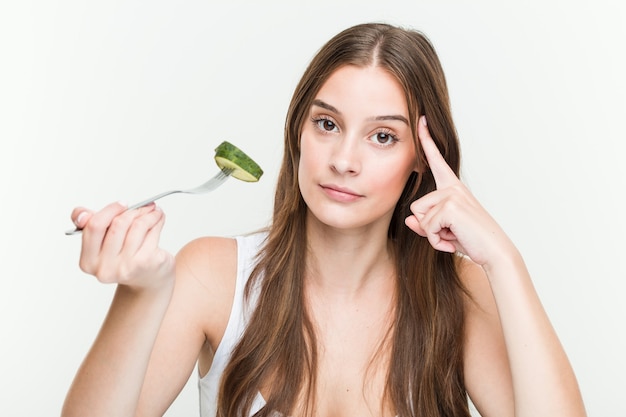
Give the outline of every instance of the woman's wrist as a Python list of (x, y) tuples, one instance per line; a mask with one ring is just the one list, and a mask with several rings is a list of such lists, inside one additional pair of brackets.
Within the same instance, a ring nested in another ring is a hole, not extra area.
[(503, 277), (505, 278), (520, 272), (521, 271), (526, 271), (525, 263), (518, 249), (514, 246), (512, 242), (507, 241), (500, 249), (496, 255), (488, 262), (482, 265), (482, 267), (491, 283), (492, 282)]

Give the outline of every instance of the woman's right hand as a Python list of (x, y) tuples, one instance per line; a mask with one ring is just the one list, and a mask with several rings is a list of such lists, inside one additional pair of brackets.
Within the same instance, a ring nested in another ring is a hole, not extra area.
[(76, 226), (82, 230), (82, 246), (79, 265), (84, 272), (94, 275), (101, 282), (118, 284), (111, 306), (93, 345), (78, 371), (66, 398), (62, 413), (63, 417), (86, 416), (135, 416), (157, 337), (173, 294), (174, 282), (174, 257), (159, 247), (159, 240), (165, 217), (162, 211), (153, 204), (129, 211), (124, 204), (114, 203), (97, 212), (81, 207), (74, 208), (71, 217)]
[(127, 206), (121, 203), (112, 203), (96, 213), (80, 206), (72, 211), (71, 218), (75, 225), (82, 230), (82, 245), (79, 263), (81, 270), (96, 277), (102, 283), (115, 283), (138, 289), (157, 289), (163, 286), (169, 286), (173, 283), (174, 271), (174, 256), (159, 247), (159, 238), (165, 219), (164, 213), (153, 203), (135, 210), (127, 210)]

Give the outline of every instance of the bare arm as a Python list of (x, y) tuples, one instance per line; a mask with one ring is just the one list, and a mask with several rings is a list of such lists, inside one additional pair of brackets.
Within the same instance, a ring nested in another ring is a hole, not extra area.
[[(233, 296), (227, 298), (232, 279), (234, 244), (190, 244), (179, 253), (176, 260), (158, 248), (158, 239), (163, 222), (163, 214), (152, 206), (127, 212), (120, 205), (114, 204), (95, 214), (83, 209), (75, 209), (74, 220), (83, 210), (88, 216), (82, 216), (79, 226), (84, 226), (81, 268), (104, 282), (118, 283), (117, 289), (108, 314), (92, 347), (81, 366), (69, 391), (62, 412), (62, 416), (155, 416), (162, 415), (187, 381), (203, 344), (209, 335), (221, 337), (220, 326), (225, 325), (223, 308), (228, 308)], [(222, 248), (214, 257), (205, 253), (199, 266), (195, 260), (198, 251)], [(219, 260), (213, 274), (208, 267), (215, 258)], [(212, 302), (215, 298), (227, 301)]]
[[(162, 324), (152, 352), (136, 413), (137, 416), (161, 416), (167, 409), (178, 395), (193, 371), (200, 351), (214, 352), (220, 342), (227, 325), (231, 309), (235, 286), (236, 264), (236, 243), (234, 239), (218, 238), (200, 238), (186, 245), (176, 256), (176, 283), (173, 296)], [(213, 357), (205, 358), (205, 362), (209, 362)]]
[(545, 313), (523, 264), (506, 272), (501, 278), (514, 281), (496, 285), (481, 267), (467, 261), (463, 269), (465, 282), (474, 299), (467, 302), (465, 361), (466, 385), (470, 396), (483, 417), (496, 416), (548, 415), (553, 416), (585, 416), (584, 407), (575, 376), (558, 338)]
[(466, 389), (474, 404), (483, 417), (495, 416), (508, 417), (514, 416), (515, 402), (512, 384), (511, 370), (499, 316), (490, 285), (482, 268), (469, 260), (463, 259), (459, 264), (458, 269), (464, 284), (470, 294), (465, 303), (465, 315), (464, 373)]
[(80, 264), (82, 270), (97, 277), (102, 282), (118, 284), (109, 312), (91, 349), (82, 364), (68, 393), (62, 412), (62, 416), (130, 416), (134, 413), (153, 345), (171, 296), (174, 284), (174, 257), (158, 248), (158, 240), (164, 221), (163, 213), (153, 205), (136, 210), (126, 211), (124, 206), (115, 203), (94, 214), (84, 209), (75, 209), (72, 217), (77, 226), (84, 228)]
[(167, 307), (170, 294), (167, 289), (153, 294), (136, 293), (127, 287), (118, 286), (115, 296), (103, 325), (91, 349), (82, 364), (67, 395), (61, 416), (130, 416), (134, 415), (153, 345), (163, 316)]
[(528, 417), (546, 416), (582, 417), (586, 414), (575, 376), (556, 334), (540, 302), (521, 256), (509, 238), (462, 184), (446, 163), (432, 140), (424, 123), (420, 123), (418, 132), (422, 146), (437, 184), (437, 190), (417, 200), (411, 207), (413, 215), (406, 219), (407, 225), (419, 234), (427, 238), (435, 249), (466, 254), (477, 266), (464, 273), (470, 277), (468, 286), (477, 303), (468, 308), (466, 343), (466, 375), (468, 390), (483, 417), (507, 416)]
[(484, 268), (492, 290), (500, 319), (511, 370), (516, 414), (522, 416), (586, 416), (585, 410), (577, 382), (573, 370), (535, 290), (522, 258), (514, 250), (509, 257), (502, 257), (501, 262)]

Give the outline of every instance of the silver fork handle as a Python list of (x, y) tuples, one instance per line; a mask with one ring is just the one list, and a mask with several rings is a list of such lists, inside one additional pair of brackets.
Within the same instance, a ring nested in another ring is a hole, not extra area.
[(149, 204), (163, 197), (177, 193), (187, 193), (194, 194), (200, 192), (206, 192), (211, 191), (218, 187), (221, 183), (229, 177), (233, 170), (231, 169), (222, 169), (220, 172), (203, 184), (193, 189), (181, 190), (172, 190), (161, 193), (132, 205), (127, 208), (127, 210), (131, 210), (139, 208)]
[(232, 171), (232, 169), (223, 169), (211, 179), (196, 188), (184, 190), (172, 190), (161, 193), (132, 205), (127, 208), (127, 210), (131, 210), (139, 208), (149, 204), (163, 197), (177, 193), (188, 193), (192, 194), (211, 191), (218, 187), (221, 183), (227, 179)]
[(131, 210), (139, 208), (149, 204), (161, 198), (171, 194), (183, 192), (183, 190), (170, 190), (172, 191), (167, 191), (154, 196), (134, 204), (128, 207), (127, 210)]
[[(172, 190), (164, 192), (129, 206), (126, 210), (131, 210), (139, 208), (151, 203), (163, 197), (176, 193), (189, 193), (193, 194), (201, 192), (206, 192), (211, 191), (218, 187), (224, 181), (230, 177), (230, 175), (233, 171), (233, 169), (222, 169), (220, 172), (203, 184), (195, 188), (186, 190)], [(82, 233), (82, 229), (77, 228), (75, 229), (66, 231), (65, 234), (70, 235), (78, 234)]]
[[(133, 210), (142, 207), (155, 201), (161, 198), (171, 194), (183, 192), (182, 190), (170, 190), (172, 191), (167, 191), (154, 196), (132, 205), (125, 210)], [(71, 235), (78, 234), (82, 233), (82, 229), (77, 228), (75, 229), (66, 231), (64, 235)]]

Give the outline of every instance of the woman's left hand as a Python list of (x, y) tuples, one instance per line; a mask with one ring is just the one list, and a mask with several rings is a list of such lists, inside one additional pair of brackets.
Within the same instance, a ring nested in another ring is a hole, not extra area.
[(406, 225), (421, 236), (426, 237), (435, 249), (447, 252), (459, 252), (469, 257), (476, 263), (484, 267), (500, 259), (503, 251), (513, 249), (513, 245), (506, 234), (469, 191), (446, 162), (430, 135), (426, 124), (426, 120), (423, 115), (418, 124), (418, 136), (436, 183), (436, 190), (420, 198), (411, 204), (410, 209), (413, 214), (405, 219)]

